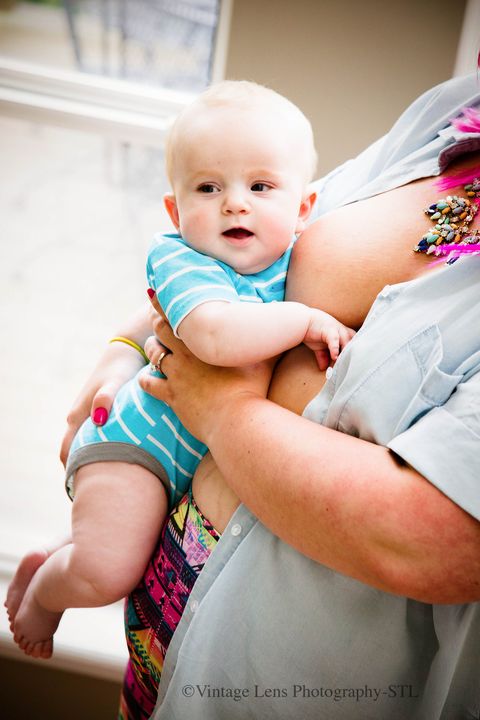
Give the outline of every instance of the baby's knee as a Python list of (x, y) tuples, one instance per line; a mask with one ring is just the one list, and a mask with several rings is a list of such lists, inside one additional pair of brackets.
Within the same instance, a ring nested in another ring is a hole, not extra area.
[(138, 582), (138, 573), (136, 568), (129, 567), (128, 563), (117, 554), (108, 551), (104, 551), (93, 548), (89, 553), (73, 546), (68, 570), (83, 584), (89, 589), (92, 597), (95, 601), (95, 605), (107, 605), (117, 601), (128, 595)]

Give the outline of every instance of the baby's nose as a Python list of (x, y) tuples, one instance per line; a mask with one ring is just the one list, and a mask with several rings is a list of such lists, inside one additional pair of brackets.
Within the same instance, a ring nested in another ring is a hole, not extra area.
[(223, 212), (226, 214), (242, 214), (250, 212), (250, 205), (248, 199), (245, 194), (239, 191), (230, 191), (225, 194), (223, 206)]

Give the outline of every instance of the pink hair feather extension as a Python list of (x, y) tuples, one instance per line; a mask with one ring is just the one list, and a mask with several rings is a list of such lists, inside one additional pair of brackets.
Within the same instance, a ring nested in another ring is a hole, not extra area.
[[(452, 125), (457, 129), (463, 132), (470, 133), (480, 133), (480, 110), (469, 106), (462, 111), (462, 115), (452, 120)], [(480, 167), (477, 166), (466, 171), (452, 175), (447, 175), (439, 179), (436, 184), (439, 190), (443, 191), (459, 185), (464, 185), (471, 182), (480, 175)]]
[(464, 255), (471, 254), (480, 254), (480, 244), (478, 243), (466, 245), (452, 244), (438, 247), (435, 254), (438, 256), (443, 256), (443, 258), (435, 260), (430, 264), (435, 265), (445, 262), (445, 256), (447, 256), (447, 264), (452, 264), (459, 258)]
[(460, 185), (465, 185), (471, 183), (476, 178), (480, 177), (480, 166), (475, 166), (467, 171), (443, 177), (438, 179), (435, 184), (437, 188), (441, 191), (447, 190), (453, 187), (456, 187)]
[(451, 253), (455, 254), (465, 254), (480, 253), (480, 243), (473, 243), (468, 245), (452, 244), (437, 247), (437, 253), (444, 255), (447, 255)]
[[(463, 245), (453, 244), (437, 247), (436, 256), (443, 256), (443, 259), (438, 259), (431, 264), (437, 264), (442, 262), (447, 255), (447, 264), (453, 264), (459, 257), (469, 254), (480, 254), (480, 243), (472, 243)], [(468, 107), (463, 110), (462, 115), (452, 120), (452, 124), (456, 129), (466, 133), (480, 133), (480, 111), (472, 107)], [(466, 185), (472, 182), (476, 178), (480, 178), (480, 167), (477, 166), (466, 171), (441, 178), (435, 183), (440, 190), (446, 190), (459, 185)], [(480, 49), (477, 58), (477, 67), (480, 71)]]
[(452, 125), (463, 132), (472, 133), (480, 133), (480, 111), (477, 109), (472, 107), (468, 107), (463, 110), (463, 115), (452, 120)]

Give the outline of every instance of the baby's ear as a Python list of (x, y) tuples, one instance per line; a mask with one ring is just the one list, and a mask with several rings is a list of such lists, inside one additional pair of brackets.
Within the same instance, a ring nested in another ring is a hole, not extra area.
[(175, 197), (173, 193), (166, 193), (163, 198), (164, 205), (171, 220), (176, 229), (179, 230), (180, 226), (179, 219), (179, 215), (176, 201)]
[(314, 191), (303, 198), (300, 207), (295, 232), (298, 233), (305, 231), (306, 223), (310, 215), (316, 200), (317, 195)]

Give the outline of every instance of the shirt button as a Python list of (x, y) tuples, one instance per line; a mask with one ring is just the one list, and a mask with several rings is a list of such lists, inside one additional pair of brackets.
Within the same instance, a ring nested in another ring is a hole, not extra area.
[(390, 286), (388, 285), (384, 287), (380, 294), (382, 296), (380, 297), (387, 298), (390, 294)]
[(242, 528), (240, 524), (234, 524), (231, 529), (231, 532), (232, 536), (237, 536), (241, 534)]
[(327, 380), (331, 378), (333, 374), (333, 369), (332, 367), (328, 367), (326, 370), (325, 376)]
[(199, 604), (197, 600), (193, 600), (190, 604), (190, 609), (192, 613), (195, 613), (197, 610), (199, 606)]

